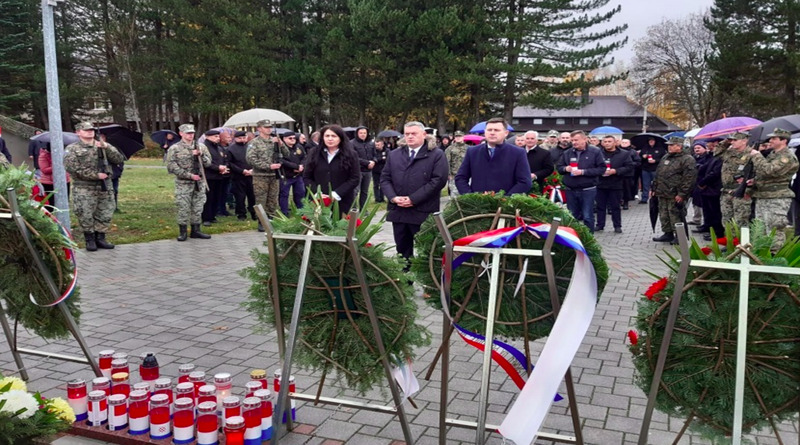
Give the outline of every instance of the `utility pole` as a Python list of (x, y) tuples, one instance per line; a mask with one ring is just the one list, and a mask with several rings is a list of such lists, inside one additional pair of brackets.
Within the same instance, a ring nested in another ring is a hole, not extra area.
[(67, 190), (66, 172), (63, 164), (64, 150), (58, 78), (54, 18), (54, 8), (66, 0), (42, 0), (42, 26), (44, 46), (48, 115), (51, 151), (53, 167), (53, 175), (55, 194), (55, 216), (65, 228), (70, 229), (70, 223), (69, 204)]

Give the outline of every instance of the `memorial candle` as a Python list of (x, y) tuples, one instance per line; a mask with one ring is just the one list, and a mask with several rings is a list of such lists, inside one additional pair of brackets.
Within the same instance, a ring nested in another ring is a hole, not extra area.
[(215, 402), (203, 402), (198, 405), (197, 432), (197, 445), (218, 445), (218, 432), (219, 424), (217, 414), (217, 407)]
[(186, 398), (180, 398), (175, 401), (174, 405), (175, 409), (173, 419), (173, 444), (187, 444), (194, 441), (194, 427), (195, 423), (194, 408), (194, 403), (192, 399)]
[[(114, 358), (111, 363), (111, 378), (114, 374), (122, 372), (130, 374), (129, 364), (127, 358)], [(119, 354), (118, 352), (115, 356)]]
[(114, 350), (104, 350), (99, 352), (98, 365), (104, 377), (109, 378), (111, 377), (111, 366), (112, 358), (115, 352)]
[(194, 364), (181, 364), (178, 371), (179, 373), (178, 383), (189, 382), (189, 375), (196, 370)]
[(242, 411), (245, 422), (244, 445), (260, 445), (261, 443), (262, 432), (261, 401), (258, 397), (249, 397), (244, 399)]
[(123, 372), (120, 372), (112, 374), (112, 381), (111, 394), (122, 394), (128, 397), (130, 393), (129, 375)]
[(239, 398), (234, 396), (230, 396), (223, 400), (223, 419), (227, 419), (231, 417), (237, 416), (241, 416), (241, 402)]
[(217, 402), (219, 406), (219, 404), (223, 403), (224, 399), (232, 395), (232, 378), (231, 374), (227, 373), (219, 373), (214, 375), (214, 382), (216, 389)]
[(108, 397), (108, 408), (109, 412), (108, 417), (108, 429), (112, 431), (122, 430), (128, 426), (128, 396), (121, 394), (115, 394)]
[(246, 383), (246, 397), (253, 397), (255, 392), (255, 391), (259, 390), (264, 389), (262, 383), (259, 381), (250, 381)]
[(149, 410), (148, 406), (149, 402), (149, 393), (144, 390), (135, 390), (130, 393), (128, 415), (129, 413), (129, 434), (134, 435), (141, 435), (149, 432)]
[(75, 413), (76, 421), (82, 421), (87, 419), (88, 404), (87, 389), (85, 380), (81, 379), (77, 379), (67, 383), (67, 395), (68, 403)]
[(251, 371), (250, 376), (251, 381), (256, 381), (261, 383), (262, 389), (268, 389), (268, 383), (267, 374), (266, 370), (262, 369), (255, 369)]
[(107, 423), (108, 419), (108, 402), (107, 397), (104, 391), (93, 391), (88, 394), (88, 415), (87, 424), (90, 426), (101, 426)]
[(171, 429), (168, 397), (164, 394), (155, 394), (150, 399), (150, 438), (156, 440), (170, 437), (171, 433)]
[(194, 388), (195, 388), (194, 384), (190, 382), (186, 382), (180, 383), (175, 387), (175, 393), (174, 395), (175, 399), (184, 397), (189, 398), (195, 400), (195, 392)]
[(205, 377), (206, 379), (205, 372), (201, 371), (195, 371), (189, 374), (189, 380), (194, 386), (194, 399), (196, 400), (199, 394), (199, 388), (206, 384)]
[(153, 393), (155, 382), (160, 376), (159, 365), (153, 352), (147, 352), (142, 355), (142, 359), (139, 368), (140, 377), (143, 382), (147, 382), (150, 386), (150, 391)]
[(199, 389), (198, 400), (198, 405), (201, 403), (210, 401), (216, 403), (217, 399), (216, 394), (216, 387), (213, 385), (204, 385)]
[(262, 441), (270, 440), (272, 437), (272, 417), (273, 413), (272, 400), (272, 395), (270, 391), (265, 389), (255, 391), (255, 397), (258, 397), (261, 401), (261, 417)]
[(226, 445), (244, 445), (245, 422), (243, 417), (239, 416), (234, 416), (226, 419), (225, 428), (224, 427), (225, 435)]

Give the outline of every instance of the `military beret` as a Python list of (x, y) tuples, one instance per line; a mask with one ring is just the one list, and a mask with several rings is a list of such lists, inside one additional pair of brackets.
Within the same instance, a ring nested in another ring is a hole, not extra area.
[(97, 128), (90, 122), (86, 121), (78, 123), (75, 127), (75, 131), (82, 130), (94, 130)]
[(287, 131), (280, 135), (281, 138), (283, 139), (291, 137), (296, 137), (296, 133), (295, 133), (291, 131)]
[(558, 131), (554, 130), (550, 130), (547, 134), (548, 137), (558, 137), (559, 135)]
[(190, 124), (186, 123), (188, 124), (183, 124), (179, 126), (179, 132), (184, 133), (195, 133), (195, 128), (193, 124)]
[(684, 143), (684, 138), (672, 136), (667, 142), (667, 145), (683, 145)]
[(769, 138), (776, 137), (785, 139), (789, 140), (792, 136), (792, 133), (790, 131), (778, 128), (775, 128), (772, 133), (769, 134), (765, 137)]
[(750, 135), (748, 133), (742, 132), (736, 132), (727, 136), (727, 139), (736, 140), (744, 140), (749, 139)]
[(465, 135), (463, 131), (462, 131), (457, 131), (454, 133), (454, 137), (466, 136)]
[(266, 119), (262, 119), (264, 120), (259, 120), (257, 123), (257, 127), (261, 127), (270, 128), (273, 126), (270, 120)]
[(247, 134), (246, 131), (242, 131), (240, 130), (235, 132), (234, 137), (246, 137)]
[(213, 129), (205, 132), (204, 135), (208, 137), (209, 136), (219, 135), (221, 131)]

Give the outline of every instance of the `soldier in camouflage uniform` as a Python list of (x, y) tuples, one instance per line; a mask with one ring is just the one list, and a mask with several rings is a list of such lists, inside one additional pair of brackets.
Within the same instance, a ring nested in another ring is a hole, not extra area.
[(547, 138), (540, 144), (543, 148), (549, 151), (558, 145), (558, 141), (559, 133), (555, 130), (550, 130), (547, 134)]
[(184, 124), (179, 127), (180, 141), (170, 147), (167, 153), (167, 166), (168, 172), (175, 175), (175, 196), (179, 229), (178, 241), (185, 241), (187, 237), (187, 224), (191, 224), (191, 238), (209, 239), (210, 235), (202, 233), (200, 228), (203, 208), (206, 201), (206, 186), (201, 175), (201, 169), (211, 165), (212, 159), (210, 153), (205, 145), (194, 143), (195, 129), (192, 124)]
[(80, 122), (75, 128), (80, 141), (65, 147), (64, 167), (72, 176), (72, 199), (74, 210), (85, 238), (87, 251), (95, 251), (99, 248), (106, 249), (113, 249), (114, 245), (106, 241), (105, 236), (110, 226), (112, 217), (116, 207), (113, 187), (111, 179), (112, 171), (110, 164), (119, 164), (127, 159), (111, 144), (95, 139), (95, 126), (89, 122)]
[(721, 177), (722, 181), (721, 204), (722, 221), (724, 225), (732, 220), (740, 227), (746, 227), (749, 223), (751, 212), (751, 197), (747, 190), (742, 198), (734, 197), (733, 194), (744, 180), (743, 173), (746, 165), (750, 160), (746, 150), (749, 133), (738, 132), (729, 136), (727, 142), (718, 144), (714, 149), (714, 156), (722, 159)]
[(687, 202), (695, 185), (697, 174), (695, 159), (683, 151), (684, 138), (673, 137), (667, 142), (668, 154), (662, 158), (658, 165), (654, 180), (651, 185), (650, 196), (655, 196), (659, 198), (658, 207), (663, 236), (653, 238), (654, 241), (675, 243), (674, 225), (685, 220)]
[(468, 147), (467, 146), (464, 141), (464, 133), (460, 131), (456, 131), (454, 134), (454, 141), (445, 151), (445, 155), (448, 161), (449, 167), (449, 178), (448, 185), (451, 197), (457, 197), (459, 194), (455, 184), (454, 178), (458, 171), (462, 163)]
[[(256, 204), (264, 205), (268, 217), (272, 218), (277, 214), (279, 202), (280, 183), (282, 178), (282, 173), (281, 169), (284, 159), (290, 156), (287, 148), (278, 142), (277, 137), (271, 138), (272, 125), (269, 120), (258, 121), (257, 128), (259, 135), (248, 144), (247, 149), (246, 160), (253, 168), (253, 184)], [(258, 231), (265, 231), (259, 221)]]
[(788, 223), (787, 215), (790, 208), (794, 193), (789, 187), (792, 176), (798, 171), (798, 159), (788, 148), (788, 143), (791, 138), (791, 132), (777, 128), (768, 136), (772, 152), (765, 158), (759, 151), (754, 149), (750, 151), (749, 155), (753, 163), (755, 174), (753, 192), (753, 197), (757, 199), (756, 204), (756, 217), (764, 222), (768, 231), (773, 229), (777, 230), (772, 247), (777, 250), (785, 244), (785, 234), (784, 230)]

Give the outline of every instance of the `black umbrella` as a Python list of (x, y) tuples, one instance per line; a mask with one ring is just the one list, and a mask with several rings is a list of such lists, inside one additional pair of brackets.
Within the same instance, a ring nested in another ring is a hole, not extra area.
[(97, 131), (101, 134), (105, 136), (107, 142), (115, 147), (129, 159), (135, 153), (144, 148), (143, 136), (142, 133), (136, 132), (118, 124), (113, 124), (107, 126), (99, 127)]
[(402, 134), (394, 130), (388, 129), (380, 132), (376, 137), (379, 138), (383, 138), (400, 137), (403, 135)]
[[(63, 142), (64, 146), (66, 146), (79, 141), (77, 134), (70, 132), (63, 132)], [(49, 144), (51, 141), (51, 136), (49, 132), (44, 132), (40, 134), (30, 138), (31, 141), (36, 141), (45, 144)]]
[(655, 139), (657, 147), (666, 148), (666, 140), (662, 136), (652, 133), (642, 133), (635, 136), (630, 139), (631, 143), (635, 147), (640, 150), (648, 145), (648, 140), (651, 138)]
[[(160, 131), (152, 132), (150, 136), (153, 141), (163, 148), (168, 148), (172, 145), (176, 143), (180, 140), (180, 136), (176, 132), (169, 130), (158, 130)], [(173, 135), (173, 139), (169, 140), (166, 138), (169, 134)]]
[(792, 133), (800, 132), (800, 115), (794, 114), (775, 118), (762, 123), (749, 131), (751, 135), (749, 141), (750, 144), (756, 144), (766, 140), (766, 136), (778, 128), (788, 131)]
[(655, 227), (658, 220), (659, 215), (658, 204), (658, 197), (652, 196), (649, 200), (649, 213), (651, 224), (652, 229), (655, 233)]

